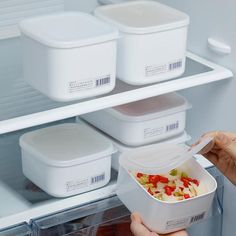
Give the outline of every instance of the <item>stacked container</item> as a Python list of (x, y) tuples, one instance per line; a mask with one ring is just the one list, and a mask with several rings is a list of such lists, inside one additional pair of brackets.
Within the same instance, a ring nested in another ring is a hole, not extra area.
[(103, 186), (108, 183), (110, 179), (111, 163), (111, 156), (114, 151), (112, 143), (106, 138), (85, 124), (72, 124), (68, 123), (66, 124), (58, 125), (41, 129), (24, 134), (20, 139), (20, 144), (22, 151), (22, 166), (24, 175), (46, 192), (51, 195), (57, 197), (66, 197), (92, 190)]
[(118, 41), (117, 75), (118, 78), (130, 84), (137, 85), (152, 83), (174, 78), (181, 75), (185, 69), (187, 34), (187, 30), (189, 22), (189, 18), (186, 14), (155, 1), (133, 1), (129, 2), (98, 7), (95, 11), (95, 16), (96, 16), (105, 21), (118, 28), (120, 32), (120, 37)]
[(20, 27), (22, 35), (23, 48), (24, 78), (30, 85), (52, 99), (58, 101), (67, 101), (94, 96), (106, 93), (112, 90), (115, 86), (116, 66), (116, 40), (118, 36), (118, 30), (91, 15), (79, 12), (66, 12), (62, 13), (53, 14), (27, 19), (21, 22)]
[(125, 145), (134, 146), (142, 145), (161, 141), (178, 135), (184, 132), (185, 127), (186, 111), (190, 106), (185, 98), (175, 93), (171, 93), (163, 95), (115, 107), (82, 115), (81, 117), (99, 129), (111, 136)]

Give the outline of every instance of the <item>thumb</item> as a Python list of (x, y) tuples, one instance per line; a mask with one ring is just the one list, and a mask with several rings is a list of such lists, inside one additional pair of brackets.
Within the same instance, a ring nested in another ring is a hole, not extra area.
[(236, 159), (236, 143), (234, 139), (233, 140), (225, 134), (223, 133), (218, 133), (215, 138), (215, 143), (222, 149), (232, 157)]

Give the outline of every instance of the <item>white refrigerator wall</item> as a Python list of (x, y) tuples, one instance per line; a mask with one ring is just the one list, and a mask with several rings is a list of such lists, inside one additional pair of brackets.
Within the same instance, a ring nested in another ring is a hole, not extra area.
[[(235, 28), (236, 16), (235, 12), (236, 4), (235, 0), (200, 0), (196, 1), (186, 0), (160, 0), (160, 1), (183, 11), (189, 14), (191, 21), (189, 31), (188, 49), (193, 52), (222, 65), (226, 66), (236, 74), (236, 45), (236, 32)], [(194, 140), (207, 131), (216, 130), (223, 130), (236, 131), (236, 79), (227, 81), (223, 81), (189, 89), (180, 92), (193, 104), (193, 109), (188, 112), (187, 125), (187, 131), (190, 133)], [(232, 236), (236, 229), (235, 218), (236, 220), (236, 187), (226, 180), (224, 200), (224, 213), (223, 236)], [(225, 56), (220, 56), (211, 51), (208, 47), (207, 40), (210, 37), (224, 43), (230, 45), (232, 49), (232, 54)], [(96, 5), (96, 0), (78, 0), (77, 7), (84, 11), (91, 12)], [(77, 0), (70, 0), (72, 5)], [(118, 2), (123, 0), (116, 0)]]
[[(162, 0), (161, 2), (168, 4), (189, 14), (191, 20), (189, 34), (188, 49), (210, 60), (225, 66), (232, 70), (235, 75), (236, 73), (236, 32), (235, 28), (236, 16), (235, 12), (236, 6), (236, 2), (233, 0), (227, 0), (223, 1), (219, 0), (200, 0), (196, 1), (182, 0)], [(189, 111), (187, 121), (187, 129), (191, 136), (196, 139), (205, 132), (213, 130), (223, 130), (236, 131), (236, 81), (234, 77), (232, 80), (209, 84), (209, 85), (189, 89), (182, 92), (193, 105), (193, 109)], [(232, 185), (229, 181), (226, 181), (225, 187), (224, 202), (223, 233), (222, 231), (222, 236), (231, 236), (235, 234), (236, 230), (236, 226), (235, 222), (236, 216), (236, 187)], [(232, 54), (225, 56), (219, 56), (208, 49), (207, 40), (210, 37), (232, 46)]]

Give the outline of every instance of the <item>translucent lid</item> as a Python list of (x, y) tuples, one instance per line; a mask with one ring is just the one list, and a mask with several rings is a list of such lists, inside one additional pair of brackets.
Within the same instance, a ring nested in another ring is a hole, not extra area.
[(84, 163), (96, 160), (105, 156), (110, 155), (114, 152), (113, 144), (106, 138), (102, 135), (97, 132), (93, 129), (82, 123), (78, 124), (70, 123), (63, 124), (49, 127), (27, 133), (20, 137), (20, 146), (27, 151), (31, 153), (34, 157), (39, 159), (49, 165), (58, 166), (70, 166)]
[(164, 174), (173, 169), (181, 165), (196, 154), (212, 141), (212, 138), (206, 138), (202, 142), (190, 149), (190, 147), (173, 144), (162, 144), (151, 145), (135, 149), (122, 154), (121, 153), (120, 160), (120, 165), (128, 170), (148, 174)]
[(176, 93), (169, 93), (171, 94), (166, 94), (150, 98), (135, 102), (130, 103), (123, 105), (117, 106), (113, 108), (107, 109), (106, 111), (119, 119), (127, 121), (139, 121), (148, 120), (164, 116), (186, 110), (190, 107), (190, 105), (185, 98), (181, 96)]
[(129, 2), (115, 4), (110, 4), (112, 5), (98, 7), (95, 11), (95, 15), (104, 20), (108, 21), (114, 25), (119, 28), (120, 31), (129, 33), (142, 34), (154, 32), (163, 31), (185, 26), (189, 24), (189, 19), (188, 15), (177, 10), (162, 4), (155, 1), (133, 1)]
[[(171, 144), (183, 144), (190, 140), (191, 140), (191, 136), (189, 135), (184, 131), (183, 133), (179, 135), (172, 138), (169, 138), (165, 140), (163, 140), (157, 143), (156, 141), (155, 143), (156, 145)], [(130, 146), (123, 144), (117, 140), (110, 138), (110, 139), (114, 145), (117, 150), (121, 152), (121, 153), (132, 150), (136, 149), (138, 147)], [(145, 146), (147, 145), (143, 145), (141, 146)], [(150, 143), (149, 145), (151, 145)]]
[(95, 17), (89, 14), (78, 12), (63, 12), (31, 18), (24, 20), (20, 23), (19, 27), (23, 34), (40, 42), (41, 43), (51, 47), (62, 48), (68, 48), (79, 47), (103, 42), (115, 39), (118, 37), (118, 30), (107, 24), (101, 21)]

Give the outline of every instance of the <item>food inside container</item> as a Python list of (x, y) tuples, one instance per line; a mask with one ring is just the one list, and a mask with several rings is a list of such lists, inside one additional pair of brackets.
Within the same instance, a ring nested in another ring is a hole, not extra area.
[(174, 78), (181, 75), (185, 69), (186, 54), (187, 32), (189, 21), (189, 17), (184, 13), (163, 4), (153, 1), (129, 1), (127, 2), (98, 7), (95, 11), (95, 16), (116, 27), (119, 29), (121, 37), (118, 39), (117, 74), (118, 79), (122, 80), (129, 84), (138, 85), (158, 82)]
[(172, 138), (183, 133), (185, 128), (186, 112), (191, 106), (184, 97), (176, 93), (171, 93), (162, 95), (118, 106), (111, 108), (90, 113), (81, 116), (83, 119), (100, 129), (115, 139), (128, 146), (138, 146), (153, 143)]
[(192, 157), (213, 140), (209, 138), (191, 149), (187, 146), (172, 144), (162, 144), (150, 145), (138, 148), (122, 154), (120, 158), (120, 164), (117, 187), (117, 195), (127, 208), (132, 212), (139, 212), (146, 226), (151, 230), (160, 234), (164, 234), (180, 230), (188, 227), (206, 218), (212, 203), (217, 186), (216, 180)]
[(56, 197), (66, 197), (92, 190), (106, 185), (110, 181), (111, 163), (111, 156), (114, 152), (114, 148), (110, 140), (106, 138), (85, 124), (66, 123), (45, 128), (33, 131), (25, 134), (20, 137), (20, 144), (22, 152), (22, 166), (24, 175), (36, 185), (49, 194)]
[(175, 168), (177, 169), (172, 169), (169, 173), (162, 175), (149, 175), (141, 173), (132, 173), (136, 179), (145, 189), (149, 194), (161, 201), (171, 202), (180, 201), (186, 199), (193, 198), (201, 195), (202, 194), (206, 193), (206, 187), (203, 181), (199, 181), (198, 179), (192, 178), (184, 171), (179, 168)]

